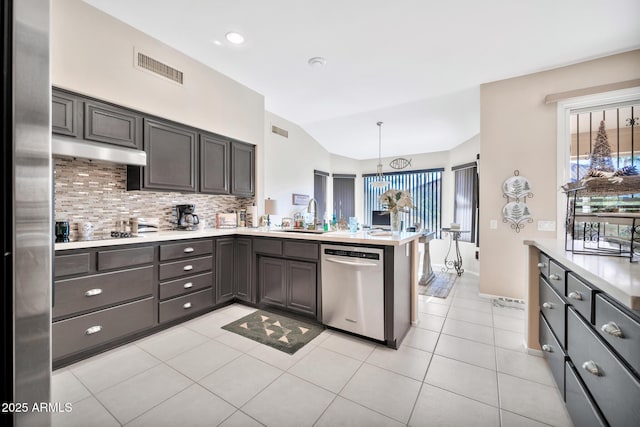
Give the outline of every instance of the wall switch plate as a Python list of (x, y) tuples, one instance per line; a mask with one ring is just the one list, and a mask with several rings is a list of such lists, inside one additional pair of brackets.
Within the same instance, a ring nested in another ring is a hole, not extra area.
[(555, 231), (556, 227), (556, 225), (555, 221), (542, 221), (542, 220), (537, 222), (537, 227), (538, 231)]
[(497, 229), (497, 220), (493, 219), (491, 220), (490, 221), (490, 229)]

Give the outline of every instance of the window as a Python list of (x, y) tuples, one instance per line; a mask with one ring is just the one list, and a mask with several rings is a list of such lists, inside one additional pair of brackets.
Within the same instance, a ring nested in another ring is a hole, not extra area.
[(454, 223), (460, 224), (461, 229), (470, 231), (470, 233), (461, 233), (460, 241), (465, 241), (473, 243), (477, 242), (477, 227), (478, 205), (478, 187), (477, 164), (475, 162), (454, 167), (453, 166), (455, 186), (454, 207)]
[(437, 232), (436, 236), (440, 236), (441, 223), (442, 175), (443, 168), (384, 174), (385, 180), (390, 181), (391, 185), (384, 188), (375, 188), (369, 184), (377, 179), (375, 174), (363, 175), (364, 185), (364, 213), (365, 217), (362, 222), (371, 223), (372, 211), (382, 209), (379, 199), (381, 194), (390, 188), (402, 190), (411, 192), (414, 208), (411, 212), (403, 214), (404, 227), (420, 224), (425, 229)]
[(329, 176), (329, 173), (316, 170), (314, 170), (314, 197), (317, 202), (317, 210), (316, 215), (321, 222), (326, 212), (327, 177)]
[(333, 174), (333, 214), (335, 214), (337, 220), (344, 219), (355, 216), (355, 175), (337, 174)]

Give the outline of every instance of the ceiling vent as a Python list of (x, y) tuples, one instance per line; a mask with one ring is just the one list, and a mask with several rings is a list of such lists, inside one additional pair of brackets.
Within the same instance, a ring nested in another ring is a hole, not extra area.
[(288, 131), (284, 129), (278, 127), (274, 125), (272, 125), (272, 133), (273, 133), (277, 134), (286, 138), (288, 138)]
[(176, 69), (153, 58), (138, 51), (134, 50), (136, 68), (153, 73), (154, 74), (177, 84), (182, 85), (184, 76), (182, 71)]

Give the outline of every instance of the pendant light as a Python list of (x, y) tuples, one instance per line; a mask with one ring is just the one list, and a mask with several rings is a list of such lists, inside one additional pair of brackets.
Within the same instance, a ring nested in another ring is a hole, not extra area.
[(377, 122), (377, 126), (379, 127), (379, 153), (377, 169), (376, 177), (374, 181), (370, 185), (375, 188), (383, 188), (390, 184), (385, 180), (382, 172), (381, 155), (381, 129), (383, 122)]

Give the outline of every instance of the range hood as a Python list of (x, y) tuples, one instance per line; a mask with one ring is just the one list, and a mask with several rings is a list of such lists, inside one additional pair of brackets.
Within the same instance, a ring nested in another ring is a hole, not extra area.
[(114, 146), (108, 144), (96, 143), (80, 139), (67, 138), (57, 135), (52, 135), (52, 154), (66, 156), (96, 160), (129, 165), (146, 166), (147, 162), (146, 153), (143, 151)]

